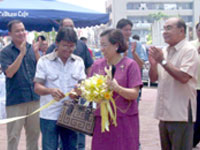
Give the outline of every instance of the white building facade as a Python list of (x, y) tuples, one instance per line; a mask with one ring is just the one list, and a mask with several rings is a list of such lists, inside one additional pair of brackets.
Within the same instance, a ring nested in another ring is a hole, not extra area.
[(132, 21), (134, 25), (133, 28), (133, 34), (138, 34), (143, 42), (146, 40), (145, 38), (147, 34), (149, 34), (152, 30), (152, 25), (155, 21), (148, 15), (152, 14), (156, 14), (160, 12), (168, 16), (178, 16), (184, 19), (185, 21), (190, 27), (193, 31), (194, 32), (190, 31), (192, 35), (192, 38), (196, 38), (195, 30), (195, 26), (198, 21), (199, 23), (200, 17), (200, 0), (107, 0), (106, 5), (106, 10), (110, 15), (110, 23), (109, 21), (110, 26), (115, 27), (116, 27), (117, 22), (122, 18), (126, 18)]

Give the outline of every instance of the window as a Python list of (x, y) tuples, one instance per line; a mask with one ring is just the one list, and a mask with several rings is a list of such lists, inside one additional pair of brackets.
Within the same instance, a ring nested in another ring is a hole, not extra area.
[(193, 3), (177, 3), (177, 8), (180, 9), (193, 9)]
[(136, 3), (130, 2), (128, 3), (127, 4), (127, 10), (138, 10), (140, 7), (140, 3)]
[(127, 19), (131, 20), (133, 23), (152, 23), (153, 21), (150, 17), (146, 16), (127, 16)]
[(193, 4), (192, 2), (174, 3), (176, 2), (172, 3), (174, 2), (170, 3), (160, 3), (150, 2), (146, 3), (144, 2), (140, 3), (136, 2), (128, 2), (127, 5), (127, 10), (147, 10), (145, 9), (154, 10), (169, 10), (184, 9), (193, 9)]
[(193, 22), (193, 16), (179, 16), (186, 22)]

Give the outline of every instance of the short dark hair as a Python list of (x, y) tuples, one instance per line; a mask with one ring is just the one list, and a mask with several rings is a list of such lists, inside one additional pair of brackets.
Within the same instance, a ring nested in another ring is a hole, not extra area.
[(196, 28), (197, 30), (200, 25), (200, 23), (199, 21), (196, 25)]
[(12, 28), (12, 27), (14, 24), (23, 23), (22, 21), (18, 20), (12, 20), (8, 22), (7, 27), (9, 32), (11, 32)]
[(140, 36), (136, 34), (132, 36), (132, 38), (139, 41), (140, 40)]
[(62, 40), (65, 41), (75, 43), (77, 42), (77, 35), (74, 29), (69, 27), (62, 27), (64, 28), (60, 28), (56, 37), (56, 42), (60, 43)]
[(87, 41), (87, 38), (85, 37), (81, 37), (80, 40), (83, 41)]
[(130, 25), (132, 28), (133, 24), (130, 20), (123, 18), (124, 19), (120, 19), (117, 24), (116, 28), (119, 29), (121, 29), (127, 25)]
[(106, 35), (108, 36), (108, 38), (109, 42), (113, 45), (117, 43), (119, 44), (119, 46), (117, 50), (117, 53), (121, 53), (125, 52), (128, 48), (128, 46), (121, 31), (122, 30), (116, 29), (110, 29), (103, 31), (100, 35), (100, 37), (102, 37)]
[(187, 28), (184, 20), (180, 18), (179, 18), (177, 23), (177, 27), (180, 28), (182, 28), (183, 26), (184, 30), (185, 35), (186, 33), (186, 28)]
[(46, 40), (45, 36), (41, 35), (39, 35), (36, 40), (37, 41), (39, 41), (39, 37), (42, 41), (46, 41)]

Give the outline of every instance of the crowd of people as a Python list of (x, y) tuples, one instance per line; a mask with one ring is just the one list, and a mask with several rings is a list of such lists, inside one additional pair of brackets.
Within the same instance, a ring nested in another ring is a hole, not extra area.
[[(117, 126), (110, 124), (109, 132), (101, 133), (101, 113), (99, 107), (96, 108), (95, 115), (95, 124), (91, 148), (93, 150), (141, 150), (141, 143), (139, 139), (139, 116), (138, 107), (142, 89), (142, 69), (146, 61), (150, 62), (149, 76), (152, 82), (158, 82), (158, 92), (155, 113), (155, 118), (159, 120), (159, 129), (161, 145), (161, 150), (190, 150), (198, 144), (200, 140), (200, 102), (198, 102), (200, 90), (200, 72), (199, 68), (200, 36), (200, 23), (197, 24), (196, 28), (198, 39), (191, 42), (187, 41), (186, 36), (186, 23), (180, 18), (173, 17), (166, 20), (163, 33), (164, 41), (169, 45), (162, 49), (155, 46), (148, 47), (148, 52), (145, 47), (140, 43), (138, 35), (132, 37), (132, 22), (127, 19), (122, 19), (118, 21), (116, 28), (107, 29), (100, 34), (100, 48), (104, 57), (93, 61), (91, 52), (86, 45), (87, 38), (82, 38), (79, 40), (74, 29), (74, 23), (70, 18), (66, 18), (61, 21), (59, 30), (56, 36), (55, 43), (49, 46), (44, 36), (38, 36), (36, 41), (31, 44), (27, 43), (24, 23), (18, 20), (13, 20), (8, 23), (8, 30), (12, 41), (1, 50), (0, 57), (1, 70), (6, 75), (6, 112), (7, 118), (26, 115), (43, 106), (53, 99), (58, 101), (39, 113), (21, 120), (14, 121), (7, 124), (7, 150), (17, 150), (22, 128), (25, 127), (26, 137), (26, 150), (39, 150), (38, 143), (40, 132), (42, 136), (42, 150), (85, 150), (85, 135), (81, 133), (59, 126), (56, 124), (64, 102), (74, 98), (73, 94), (65, 98), (65, 93), (72, 91), (78, 92), (76, 95), (82, 96), (75, 88), (80, 81), (97, 74), (106, 75), (105, 68), (111, 65), (116, 67), (115, 73), (113, 79), (108, 78), (106, 83), (109, 88), (113, 90), (113, 99), (115, 100), (117, 111)], [(81, 98), (82, 105), (86, 101)]]

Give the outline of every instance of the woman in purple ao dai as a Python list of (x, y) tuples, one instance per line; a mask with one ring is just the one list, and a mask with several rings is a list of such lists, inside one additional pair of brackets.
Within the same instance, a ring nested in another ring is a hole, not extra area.
[(94, 133), (92, 141), (92, 150), (138, 150), (139, 144), (139, 126), (138, 109), (136, 100), (138, 96), (139, 89), (142, 85), (140, 70), (136, 62), (128, 57), (123, 57), (120, 53), (127, 51), (127, 45), (122, 34), (120, 30), (116, 29), (108, 29), (101, 34), (100, 37), (101, 50), (105, 57), (97, 60), (93, 65), (91, 71), (90, 76), (97, 74), (106, 75), (104, 68), (110, 65), (115, 65), (116, 70), (115, 72), (114, 79), (107, 81), (108, 86), (113, 90), (113, 97), (115, 101), (117, 108), (117, 126), (115, 127), (112, 123), (109, 127), (109, 132), (106, 131), (102, 133), (101, 130), (101, 121), (100, 110), (98, 107), (95, 113), (96, 117)]

